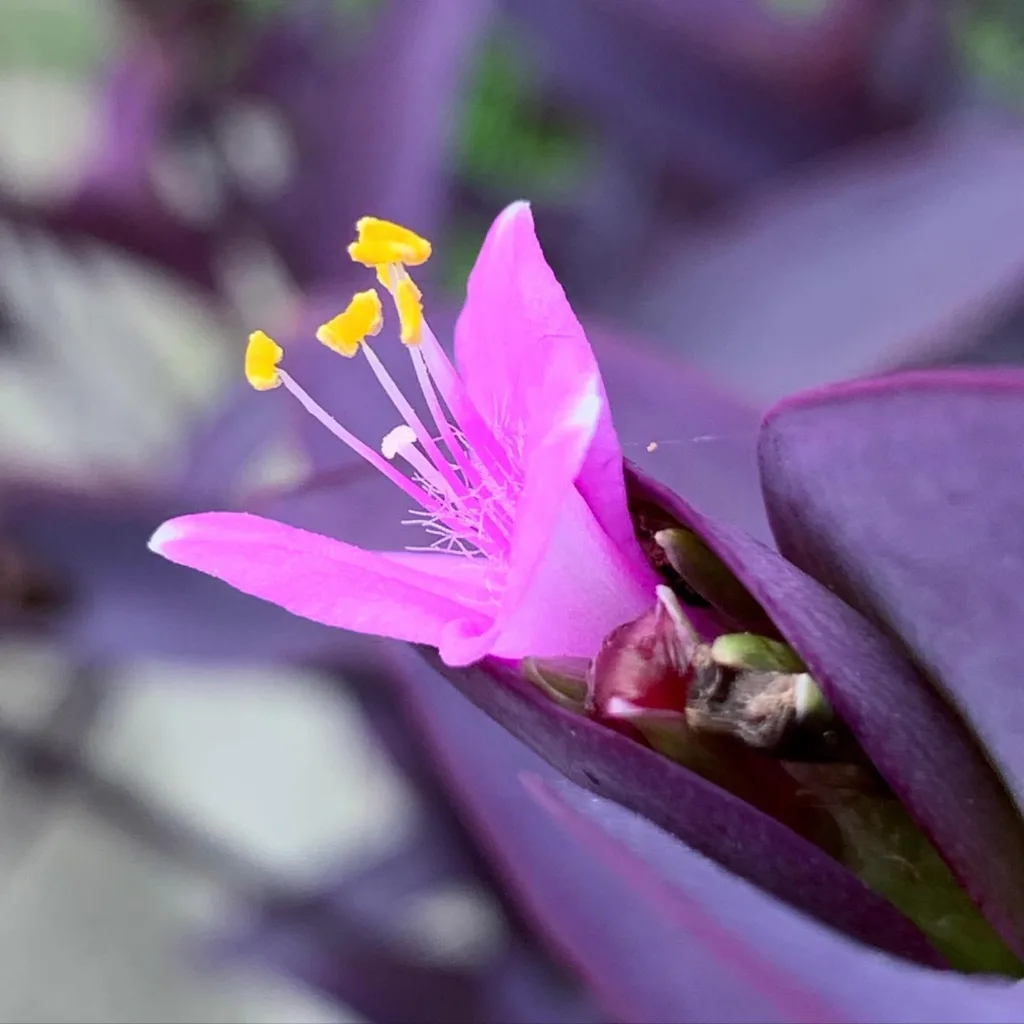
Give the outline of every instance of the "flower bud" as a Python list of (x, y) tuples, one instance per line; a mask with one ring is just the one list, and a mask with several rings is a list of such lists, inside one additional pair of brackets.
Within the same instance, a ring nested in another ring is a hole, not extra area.
[(690, 727), (702, 735), (730, 735), (752, 749), (783, 760), (819, 762), (858, 762), (864, 759), (858, 745), (798, 656), (787, 644), (750, 634), (729, 634), (718, 637), (710, 647), (711, 657), (720, 670), (714, 690), (693, 690), (687, 713)]
[(655, 606), (639, 618), (616, 629), (606, 638), (591, 667), (591, 703), (598, 716), (612, 719), (656, 716), (671, 719), (684, 719), (690, 684), (696, 670), (695, 657), (702, 648), (700, 639), (672, 591), (667, 586), (658, 586)]
[(760, 605), (731, 571), (692, 530), (679, 527), (659, 529), (654, 535), (654, 541), (663, 552), (669, 564), (687, 586), (708, 603), (723, 617), (739, 627), (754, 629), (766, 633), (774, 632), (775, 628)]

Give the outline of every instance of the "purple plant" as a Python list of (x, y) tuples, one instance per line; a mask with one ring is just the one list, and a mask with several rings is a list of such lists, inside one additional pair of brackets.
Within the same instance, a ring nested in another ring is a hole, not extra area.
[[(422, 479), (391, 493), (312, 417), (295, 424), (315, 468), (311, 482), (291, 493), (237, 497), (231, 485), (250, 453), (290, 422), (283, 395), (240, 394), (197, 433), (185, 473), (159, 491), (85, 494), (7, 480), (1, 497), (0, 610), (52, 634), (91, 670), (140, 652), (301, 662), (327, 668), (360, 696), (372, 727), (419, 792), (426, 821), (409, 850), (308, 894), (247, 891), (263, 913), (241, 946), (380, 1020), (1020, 1020), (1024, 915), (1016, 621), (1021, 617), (1018, 513), (1024, 382), (1014, 370), (900, 375), (792, 396), (761, 417), (702, 377), (590, 320), (584, 337), (517, 206), (493, 230), (454, 336), (461, 383), (420, 318), (418, 290), (397, 264), (383, 273), (413, 355), (393, 386), (436, 403), (451, 436), (410, 419), (397, 435), (389, 406), (338, 388), (338, 355), (300, 339), (325, 320), (324, 340), (353, 355), (379, 323), (372, 299), (330, 321), (323, 295), (352, 291), (342, 234), (365, 208), (433, 232), (454, 195), (460, 215), (499, 205), (446, 175), (444, 138), (462, 63), (487, 22), (489, 4), (388, 2), (361, 46), (339, 46), (325, 9), (295, 0), (257, 30), (227, 4), (135, 5), (156, 31), (111, 80), (110, 145), (71, 203), (53, 211), (2, 205), (6, 220), (117, 245), (217, 294), (216, 255), (227, 242), (264, 237), (308, 293), (281, 369), (265, 336), (253, 348), (255, 381), (303, 381), (307, 407), (344, 409), (345, 438), (385, 436)], [(742, 1), (541, 4), (506, 0), (504, 15), (536, 41), (549, 92), (587, 112), (603, 139), (593, 175), (563, 205), (538, 206), (542, 236), (575, 302), (662, 333), (698, 363), (762, 400), (873, 368), (950, 358), (1019, 301), (1021, 132), (1014, 119), (967, 99), (938, 3), (842, 0), (803, 20)], [(221, 221), (196, 229), (175, 222), (149, 192), (146, 164), (168, 138), (214, 135), (219, 110), (242, 97), (283, 111), (304, 161), (292, 188), (268, 202), (232, 190)], [(497, 962), (473, 971), (430, 970), (405, 958), (394, 939), (409, 893), (442, 879), (470, 879), (498, 893), (513, 936)], [(475, 560), (401, 553), (409, 497)], [(147, 554), (144, 539), (166, 518), (156, 546), (318, 621), (298, 618)], [(227, 74), (195, 40), (206, 34), (254, 55)], [(364, 641), (321, 622), (412, 640), (420, 649)], [(430, 319), (441, 335), (451, 316), (439, 302)]]
[[(855, 586), (858, 565), (830, 566), (829, 516), (845, 522), (844, 506), (826, 503), (808, 528), (817, 471), (836, 443), (859, 452), (858, 433), (840, 413), (837, 426), (803, 433), (788, 422), (830, 414), (830, 397), (788, 400), (762, 427), (762, 481), (783, 553), (697, 510), (623, 461), (590, 348), (535, 243), (528, 208), (517, 204), (498, 217), (477, 263), (455, 334), (460, 378), (424, 321), (420, 294), (405, 268), (430, 256), (427, 242), (385, 221), (363, 220), (351, 256), (374, 267), (390, 292), (434, 428), (426, 428), (367, 341), (382, 328), (380, 299), (371, 289), (316, 332), (325, 348), (350, 357), (361, 351), (404, 421), (407, 436), (388, 431), (380, 455), (331, 418), (279, 364), (284, 351), (259, 331), (251, 338), (245, 372), (256, 389), (283, 387), (318, 421), (424, 511), (413, 526), (441, 538), (418, 551), (371, 552), (290, 526), (230, 511), (189, 516), (163, 524), (150, 542), (155, 551), (322, 623), (429, 645), (424, 654), (472, 701), (572, 781), (639, 814), (750, 885), (890, 959), (917, 980), (923, 965), (1019, 978), (1024, 947), (1024, 822), (966, 724), (907, 650), (903, 632), (879, 630)], [(538, 863), (503, 830), (497, 857), (514, 857), (520, 894), (539, 888), (555, 901), (532, 910), (623, 1019), (651, 1019), (649, 1007), (685, 1020), (688, 983), (660, 957), (607, 962), (618, 936), (573, 925), (579, 909), (563, 885), (532, 874)], [(831, 401), (856, 409), (858, 395), (882, 423), (888, 395), (903, 429), (885, 431), (889, 445), (946, 414), (942, 401), (964, 401), (968, 442), (1011, 447), (1016, 379), (934, 374), (842, 388)], [(784, 956), (735, 1004), (772, 1016), (785, 1004), (788, 1019), (845, 1019), (851, 993), (787, 976)], [(589, 846), (618, 848), (538, 782), (529, 791)], [(817, 539), (813, 556), (821, 584), (785, 559), (787, 531)], [(936, 518), (950, 499), (941, 470), (963, 473), (955, 459), (924, 478)], [(437, 756), (469, 759), (471, 789), (483, 772), (462, 729)], [(971, 391), (1003, 398), (1008, 411), (991, 428)], [(647, 882), (651, 891), (680, 883), (661, 853)], [(512, 747), (501, 773), (514, 790), (526, 768), (509, 769), (522, 754)], [(998, 983), (964, 981), (965, 998), (1003, 992)], [(648, 921), (653, 935), (696, 927), (685, 915), (673, 923)], [(960, 433), (915, 435), (954, 449)], [(878, 1020), (876, 992), (853, 1019)], [(609, 920), (637, 929), (627, 902)], [(929, 564), (923, 556), (910, 564), (911, 590)], [(634, 854), (672, 842), (655, 831)], [(572, 862), (579, 885), (587, 879), (584, 854)], [(439, 724), (427, 701), (419, 713)], [(861, 454), (851, 471), (868, 473)]]

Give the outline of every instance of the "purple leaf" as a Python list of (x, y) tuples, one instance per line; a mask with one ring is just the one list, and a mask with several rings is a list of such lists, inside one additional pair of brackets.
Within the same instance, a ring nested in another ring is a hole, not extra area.
[(99, 129), (103, 137), (97, 141), (91, 166), (86, 167), (80, 185), (80, 197), (91, 197), (124, 207), (153, 201), (152, 162), (160, 144), (174, 94), (175, 77), (173, 72), (176, 55), (171, 54), (166, 36), (147, 29), (133, 33), (125, 52), (110, 66), (98, 103), (100, 108)]
[(419, 962), (351, 917), (340, 897), (329, 902), (319, 899), (282, 903), (269, 909), (262, 920), (255, 923), (251, 935), (226, 944), (220, 955), (266, 962), (348, 1005), (374, 1024), (404, 1024), (412, 1019), (427, 1024), (467, 1024), (492, 1018), (481, 1016), (485, 1005), (472, 975)]
[[(1018, 371), (920, 373), (843, 386), (786, 400), (768, 416), (761, 443), (763, 481), (780, 547), (789, 558), (894, 635), (928, 676), (954, 703), (988, 748), (1020, 803), (1024, 793), (1024, 708), (1019, 683), (1024, 646), (1021, 628), (1024, 543), (1019, 525), (1024, 491), (1020, 452), (1024, 449), (1024, 375)], [(961, 866), (975, 891), (984, 893), (992, 922), (1012, 920), (1018, 952), (1024, 939), (1024, 889), (1021, 884), (1022, 846), (1020, 821), (990, 783), (982, 789), (965, 775), (967, 731), (959, 742), (928, 727), (916, 735), (908, 692), (874, 690), (875, 717), (891, 768), (902, 783), (920, 789), (919, 814), (941, 845), (954, 827), (966, 859)], [(948, 823), (924, 817), (932, 803)]]
[[(853, 1024), (883, 1021), (902, 1022), (1020, 1021), (1024, 1008), (1024, 993), (1019, 985), (934, 971), (877, 954), (809, 920), (722, 869), (622, 807), (583, 792), (570, 785), (527, 778), (526, 784), (539, 803), (565, 830), (560, 850), (570, 861), (585, 861), (603, 886), (609, 905), (629, 907), (637, 929), (618, 950), (620, 958), (608, 966), (630, 998), (629, 1021), (765, 1021)], [(609, 946), (622, 937), (613, 917), (606, 938)]]
[(1016, 228), (1024, 218), (1024, 135), (1017, 124), (977, 110), (960, 110), (936, 126), (899, 139), (876, 143), (844, 161), (809, 171), (723, 225), (679, 239), (647, 297), (642, 319), (648, 326), (684, 324), (687, 359), (758, 400), (773, 399), (799, 388), (962, 349), (1007, 311), (1024, 283), (1024, 234)]
[(914, 927), (883, 900), (873, 894), (840, 865), (796, 833), (754, 807), (650, 749), (598, 723), (561, 708), (513, 670), (491, 660), (466, 670), (447, 669), (432, 652), (422, 651), (427, 660), (446, 675), (464, 695), (566, 776), (639, 812), (736, 873), (864, 941), (933, 964), (938, 958)]

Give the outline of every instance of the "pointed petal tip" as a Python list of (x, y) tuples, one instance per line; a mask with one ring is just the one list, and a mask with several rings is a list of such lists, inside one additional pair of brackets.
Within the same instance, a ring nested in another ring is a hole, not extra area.
[(168, 549), (176, 540), (180, 539), (183, 533), (180, 522), (176, 520), (168, 520), (162, 524), (154, 531), (147, 544), (149, 550), (165, 558), (169, 557)]
[(520, 217), (525, 218), (532, 226), (533, 220), (530, 200), (520, 199), (509, 204), (497, 217), (495, 226), (500, 232), (513, 225)]

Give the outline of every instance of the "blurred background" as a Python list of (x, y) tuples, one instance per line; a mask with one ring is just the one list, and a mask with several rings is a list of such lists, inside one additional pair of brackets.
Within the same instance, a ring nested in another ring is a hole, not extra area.
[[(257, 326), (291, 340), (344, 304), (355, 280), (344, 250), (356, 218), (368, 212), (406, 223), (436, 243), (424, 282), (430, 316), (449, 324), (484, 231), (507, 201), (531, 198), (544, 249), (581, 317), (602, 339), (617, 390), (627, 393), (648, 349), (757, 408), (796, 389), (899, 366), (1021, 361), (1024, 284), (1024, 5), (1018, 0), (109, 0), (4, 0), (0, 5), (0, 1021), (293, 1021), (485, 1019), (470, 979), (526, 961), (574, 999), (572, 982), (539, 952), (416, 748), (415, 731), (369, 654), (162, 564), (143, 545), (156, 524), (178, 511), (266, 502), (330, 473), (282, 405), (247, 391), (239, 373), (246, 334)], [(374, 1000), (401, 977), (415, 1001), (375, 1012)], [(455, 844), (456, 866), (424, 874), (423, 863)], [(536, 1020), (522, 1007), (491, 1018)], [(563, 1019), (590, 1019), (574, 1002)]]

